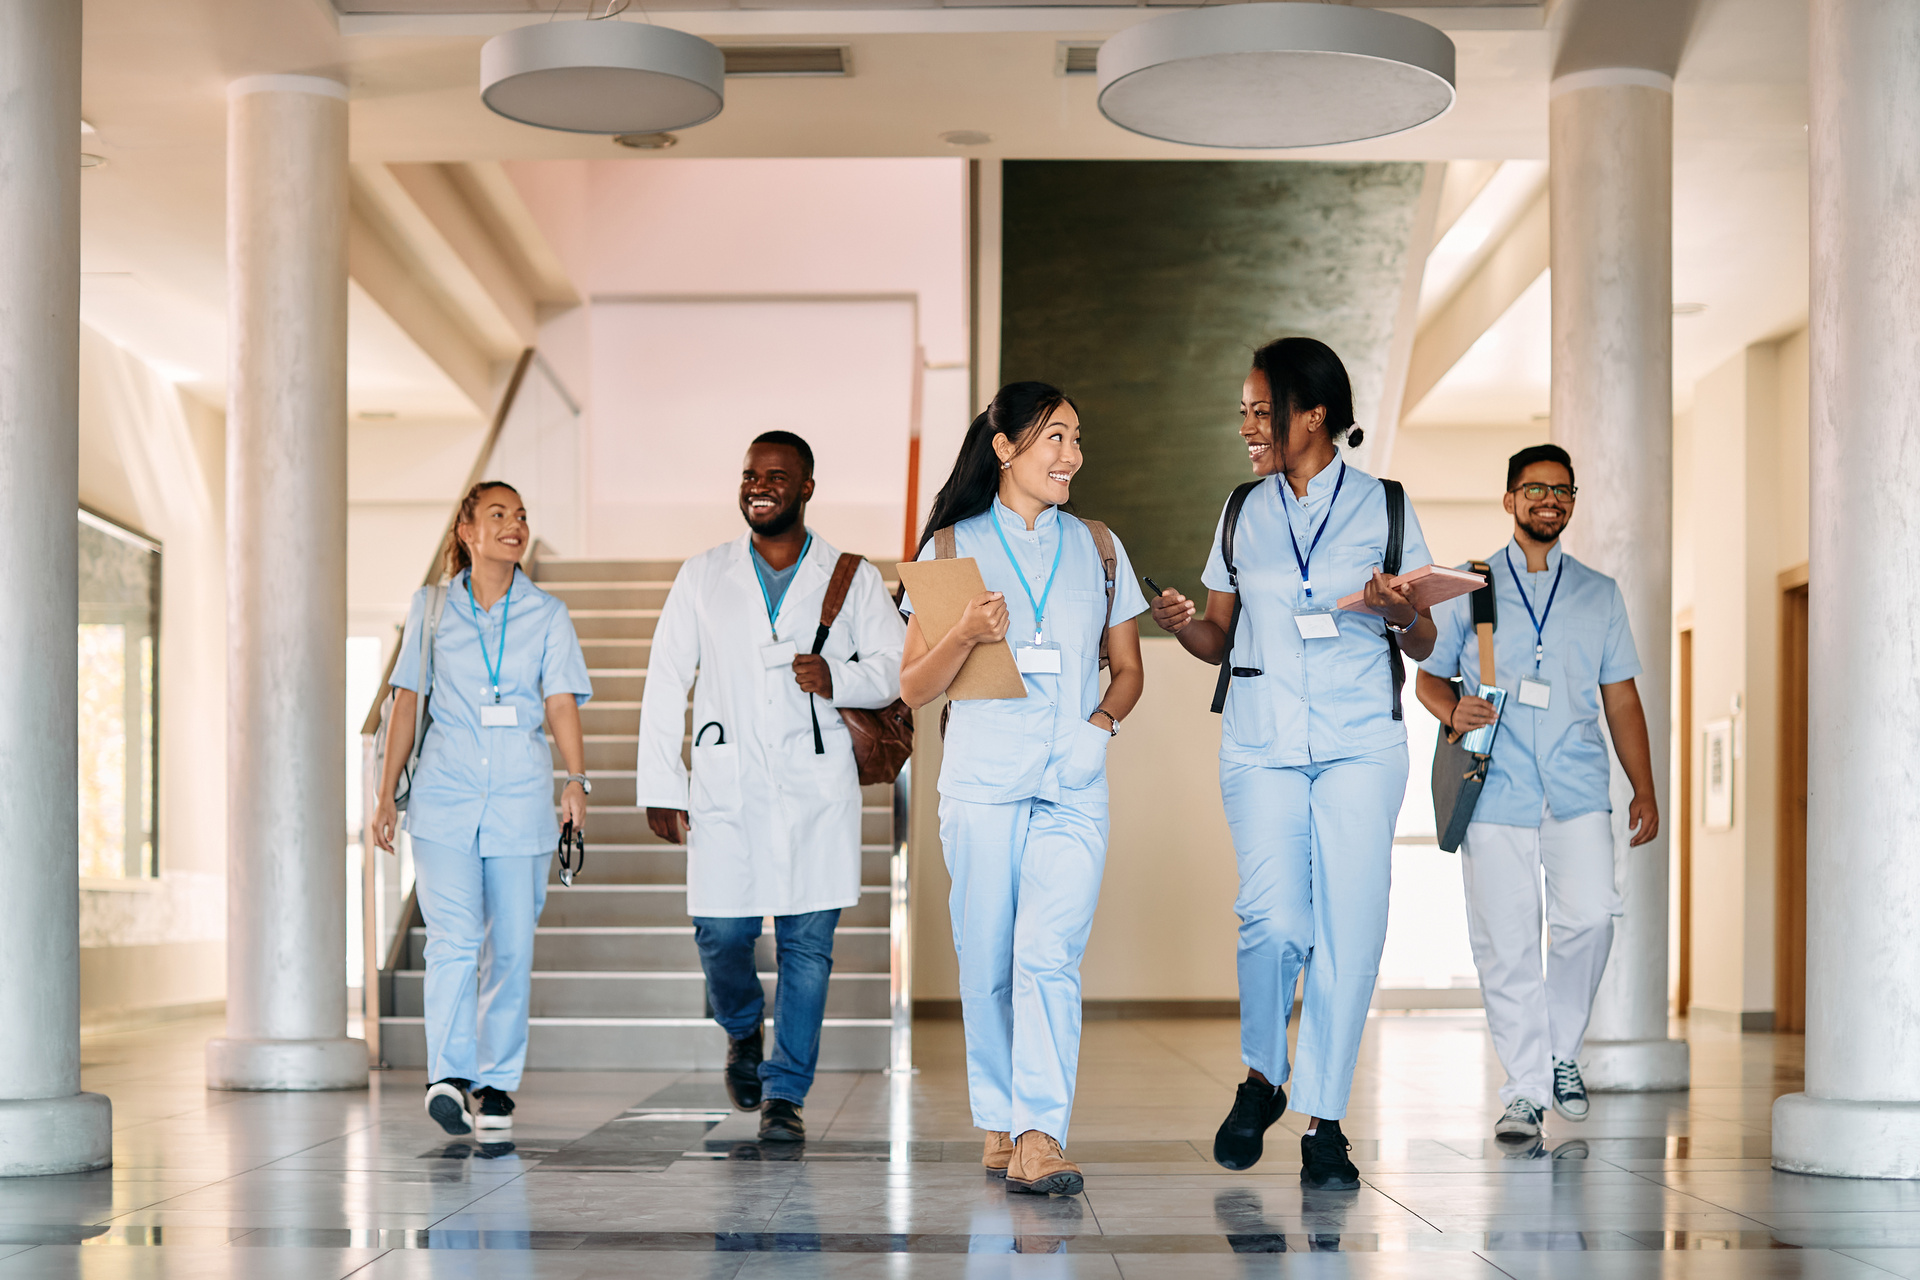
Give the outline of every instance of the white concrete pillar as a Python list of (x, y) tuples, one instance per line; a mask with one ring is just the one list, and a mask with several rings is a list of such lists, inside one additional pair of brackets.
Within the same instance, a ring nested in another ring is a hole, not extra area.
[(228, 183), (229, 398), (227, 428), (229, 703), (227, 1036), (207, 1044), (209, 1086), (228, 1089), (303, 1090), (366, 1087), (369, 1066), (364, 1042), (345, 1036), (345, 686), (346, 586), (347, 94), (338, 81), (304, 76), (256, 76), (229, 86)]
[(65, 0), (16, 0), (0, 7), (0, 250), (0, 522), (10, 550), (0, 558), (0, 598), (8, 601), (7, 637), (0, 654), (0, 1176), (65, 1173), (106, 1167), (111, 1161), (111, 1112), (105, 1096), (80, 1092), (77, 817), (77, 502), (78, 456), (80, 9)]
[(1636, 680), (1648, 720), (1663, 832), (1654, 842), (1629, 850), (1626, 831), (1628, 788), (1616, 762), (1613, 783), (1617, 876), (1625, 904), (1590, 1025), (1581, 1064), (1588, 1086), (1598, 1092), (1685, 1089), (1689, 1078), (1688, 1045), (1668, 1038), (1668, 835), (1677, 820), (1668, 791), (1670, 700), (1672, 448), (1671, 265), (1672, 80), (1662, 73), (1636, 68), (1603, 68), (1556, 77), (1550, 90), (1550, 152), (1552, 347), (1551, 435), (1573, 456), (1580, 495), (1567, 538), (1574, 555), (1620, 582), (1644, 672)]
[(1920, 617), (1911, 604), (1920, 533), (1912, 508), (1920, 477), (1914, 422), (1920, 397), (1920, 234), (1911, 195), (1920, 183), (1920, 7), (1877, 0), (1813, 0), (1810, 27), (1810, 468), (1809, 802), (1805, 1092), (1779, 1097), (1773, 1112), (1773, 1164), (1781, 1169), (1854, 1177), (1920, 1177), (1920, 801), (1920, 720), (1913, 690), (1920, 659)]

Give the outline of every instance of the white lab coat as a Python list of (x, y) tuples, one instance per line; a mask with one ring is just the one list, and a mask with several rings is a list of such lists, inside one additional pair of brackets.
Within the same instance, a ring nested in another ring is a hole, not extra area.
[[(636, 788), (636, 804), (689, 812), (688, 909), (691, 916), (737, 917), (794, 915), (855, 905), (860, 889), (861, 797), (850, 738), (836, 707), (879, 709), (897, 698), (905, 628), (876, 568), (862, 564), (823, 651), (833, 677), (833, 705), (800, 691), (788, 657), (769, 667), (770, 631), (763, 594), (752, 562), (749, 535), (687, 560), (675, 578), (653, 638), (642, 705)], [(776, 635), (802, 653), (810, 652), (829, 580), (839, 553), (816, 534), (778, 610)], [(682, 755), (687, 691), (696, 674), (691, 782)], [(815, 754), (810, 702), (815, 703), (826, 754)]]

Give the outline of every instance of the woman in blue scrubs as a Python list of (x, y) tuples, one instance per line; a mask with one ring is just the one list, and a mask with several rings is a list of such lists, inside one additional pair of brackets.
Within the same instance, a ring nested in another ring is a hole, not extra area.
[[(1107, 745), (1140, 696), (1143, 680), (1136, 616), (1146, 608), (1123, 548), (1114, 540), (1112, 577), (1089, 527), (1060, 509), (1082, 464), (1078, 412), (1061, 391), (1026, 381), (1004, 387), (970, 427), (951, 476), (934, 502), (918, 558), (935, 559), (951, 530), (951, 554), (976, 560), (987, 590), (969, 602), (960, 621), (931, 647), (918, 626), (909, 627), (901, 674), (901, 697), (918, 708), (946, 691), (975, 646), (1010, 642), (1025, 686), (1025, 698), (951, 701), (939, 784), (941, 839), (952, 880), (950, 910), (958, 959), (973, 1120), (987, 1135), (982, 1164), (1022, 1192), (1072, 1195), (1082, 1190), (1082, 1173), (1064, 1155), (1076, 1076), (1081, 1017), (1080, 965), (1098, 898), (1108, 838)], [(1111, 679), (1103, 695), (1099, 679), (1104, 636)]]
[[(1293, 1083), (1293, 1109), (1308, 1116), (1301, 1179), (1310, 1187), (1356, 1188), (1359, 1180), (1341, 1128), (1385, 936), (1392, 838), (1408, 775), (1405, 727), (1399, 716), (1386, 629), (1416, 662), (1431, 651), (1436, 629), (1380, 571), (1388, 542), (1388, 496), (1382, 482), (1345, 463), (1336, 446), (1360, 444), (1348, 375), (1334, 351), (1316, 340), (1294, 336), (1258, 350), (1242, 391), (1240, 432), (1259, 485), (1248, 495), (1235, 527), (1229, 575), (1218, 529), (1203, 581), (1209, 590), (1205, 614), (1174, 590), (1153, 601), (1154, 619), (1202, 661), (1232, 664), (1221, 744), (1221, 786), (1240, 874), (1238, 967), (1245, 1079), (1215, 1139), (1215, 1159), (1228, 1169), (1247, 1169), (1261, 1157), (1264, 1134), (1288, 1106), (1283, 1084)], [(1432, 563), (1416, 517), (1405, 506), (1401, 573)], [(1301, 969), (1306, 975), (1296, 1061), (1289, 1060), (1286, 1032)], [(1361, 590), (1375, 615), (1336, 609), (1338, 599)], [(1241, 613), (1229, 643), (1236, 597)]]
[[(518, 567), (530, 543), (526, 512), (516, 491), (501, 482), (476, 485), (464, 498), (446, 554), (449, 579), (431, 647), (429, 723), (405, 817), (414, 860), (416, 893), (426, 927), (424, 1005), (429, 1071), (427, 1113), (450, 1134), (508, 1129), (527, 1049), (531, 967), (536, 922), (544, 903), (551, 856), (558, 840), (548, 728), (569, 773), (560, 801), (561, 816), (583, 832), (588, 792), (579, 706), (592, 696), (585, 662), (565, 605), (533, 584)], [(397, 818), (394, 798), (397, 781), (411, 751), (425, 614), (435, 589), (422, 587), (413, 600), (391, 679), (394, 697), (373, 832), (376, 845), (391, 853)]]

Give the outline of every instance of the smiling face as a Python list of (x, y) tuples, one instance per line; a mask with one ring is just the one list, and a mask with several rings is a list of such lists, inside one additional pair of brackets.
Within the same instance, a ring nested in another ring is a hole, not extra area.
[(1325, 406), (1320, 406), (1290, 415), (1288, 434), (1284, 441), (1277, 441), (1274, 434), (1274, 407), (1268, 377), (1256, 367), (1249, 374), (1243, 386), (1240, 408), (1241, 423), (1240, 433), (1247, 446), (1250, 464), (1255, 475), (1265, 477), (1282, 469), (1286, 456), (1298, 457), (1305, 453), (1316, 431), (1320, 430), (1326, 418)]
[(814, 480), (805, 474), (804, 464), (797, 450), (785, 444), (757, 443), (749, 447), (744, 460), (739, 492), (739, 508), (753, 532), (763, 537), (779, 537), (802, 520), (806, 503), (814, 492)]
[[(1563, 534), (1571, 516), (1574, 498), (1560, 496), (1552, 492), (1553, 485), (1571, 487), (1573, 483), (1569, 468), (1557, 462), (1543, 461), (1530, 464), (1523, 470), (1503, 500), (1504, 509), (1514, 516), (1517, 526), (1538, 542), (1552, 544)], [(1528, 486), (1546, 486), (1548, 491), (1538, 499), (1530, 499), (1525, 491)]]
[(1008, 487), (1043, 506), (1061, 505), (1069, 501), (1071, 480), (1084, 463), (1079, 444), (1081, 434), (1080, 421), (1072, 405), (1062, 402), (1034, 426), (1023, 432), (1017, 445), (1001, 433), (993, 439), (995, 451), (1003, 464), (1002, 489), (1004, 502)]
[(526, 512), (520, 497), (511, 489), (501, 484), (482, 491), (476, 501), (473, 519), (458, 526), (457, 533), (475, 564), (485, 561), (518, 564), (531, 542)]

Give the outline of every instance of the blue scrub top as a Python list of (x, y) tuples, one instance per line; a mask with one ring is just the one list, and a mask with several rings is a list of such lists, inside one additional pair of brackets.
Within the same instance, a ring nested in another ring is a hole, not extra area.
[[(1549, 549), (1545, 572), (1529, 574), (1524, 552), (1512, 542), (1488, 559), (1496, 595), (1495, 683), (1508, 692), (1485, 786), (1474, 810), (1474, 820), (1532, 828), (1541, 825), (1544, 799), (1557, 820), (1610, 809), (1608, 748), (1600, 726), (1600, 686), (1630, 679), (1641, 672), (1622, 594), (1614, 580), (1580, 563), (1557, 545)], [(1459, 597), (1434, 608), (1438, 639), (1422, 669), (1445, 680), (1461, 674), (1476, 688), (1479, 677), (1478, 641), (1472, 626), (1469, 597)], [(1547, 710), (1518, 703), (1520, 677), (1540, 678), (1552, 686)], [(1544, 615), (1544, 657), (1536, 668), (1534, 628), (1508, 565), (1508, 556), (1527, 592), (1536, 618)], [(1564, 567), (1556, 594), (1553, 582)]]
[[(1074, 745), (1088, 749), (1092, 736), (1108, 737), (1107, 728), (1086, 722), (1101, 699), (1099, 651), (1107, 613), (1104, 567), (1090, 532), (1078, 519), (1050, 507), (1041, 513), (1032, 530), (996, 497), (989, 511), (955, 524), (956, 557), (976, 559), (987, 590), (1003, 594), (1010, 616), (1009, 645), (1032, 643), (1036, 614), (1020, 579), (1024, 577), (1035, 599), (1041, 598), (1059, 549), (1059, 569), (1045, 607), (1044, 639), (1062, 646), (1061, 674), (1023, 673), (1027, 698), (953, 701), (938, 788), (942, 795), (978, 803), (1008, 803), (1025, 799), (1106, 801), (1105, 769), (1089, 784), (1075, 788)], [(1124, 547), (1115, 535), (1116, 576), (1111, 624), (1123, 624), (1148, 609)], [(936, 559), (936, 548), (930, 539), (917, 558)], [(1007, 541), (1004, 549), (991, 521), (997, 519)], [(911, 602), (903, 597), (901, 611), (912, 614)]]
[[(1338, 638), (1303, 640), (1294, 614), (1335, 608), (1339, 599), (1362, 589), (1384, 559), (1388, 531), (1385, 492), (1381, 481), (1363, 472), (1336, 460), (1310, 481), (1304, 504), (1277, 473), (1248, 496), (1235, 530), (1235, 556), (1242, 613), (1230, 661), (1234, 667), (1260, 670), (1263, 675), (1232, 677), (1222, 728), (1221, 761), (1273, 767), (1297, 767), (1357, 757), (1405, 742), (1405, 725), (1392, 718), (1392, 689), (1384, 621), (1366, 613), (1335, 611)], [(1408, 572), (1433, 562), (1411, 502), (1406, 502), (1400, 573)], [(1212, 591), (1232, 591), (1220, 545), (1224, 508), (1202, 581)], [(1309, 560), (1314, 598), (1308, 603), (1288, 525), (1303, 556), (1325, 519), (1327, 526)]]
[[(516, 570), (508, 595), (477, 616), (470, 606), (466, 570), (451, 581), (434, 645), (429, 726), (404, 823), (412, 836), (461, 850), (478, 847), (482, 857), (550, 854), (560, 835), (553, 797), (553, 756), (544, 732), (545, 697), (571, 692), (582, 705), (592, 697), (586, 664), (566, 606)], [(423, 619), (430, 589), (423, 587), (413, 596), (391, 682), (395, 688), (414, 690), (418, 680)], [(500, 701), (516, 709), (516, 726), (482, 726), (481, 706), (493, 702), (492, 682), (480, 643), (484, 629), (487, 654), (500, 665)]]

